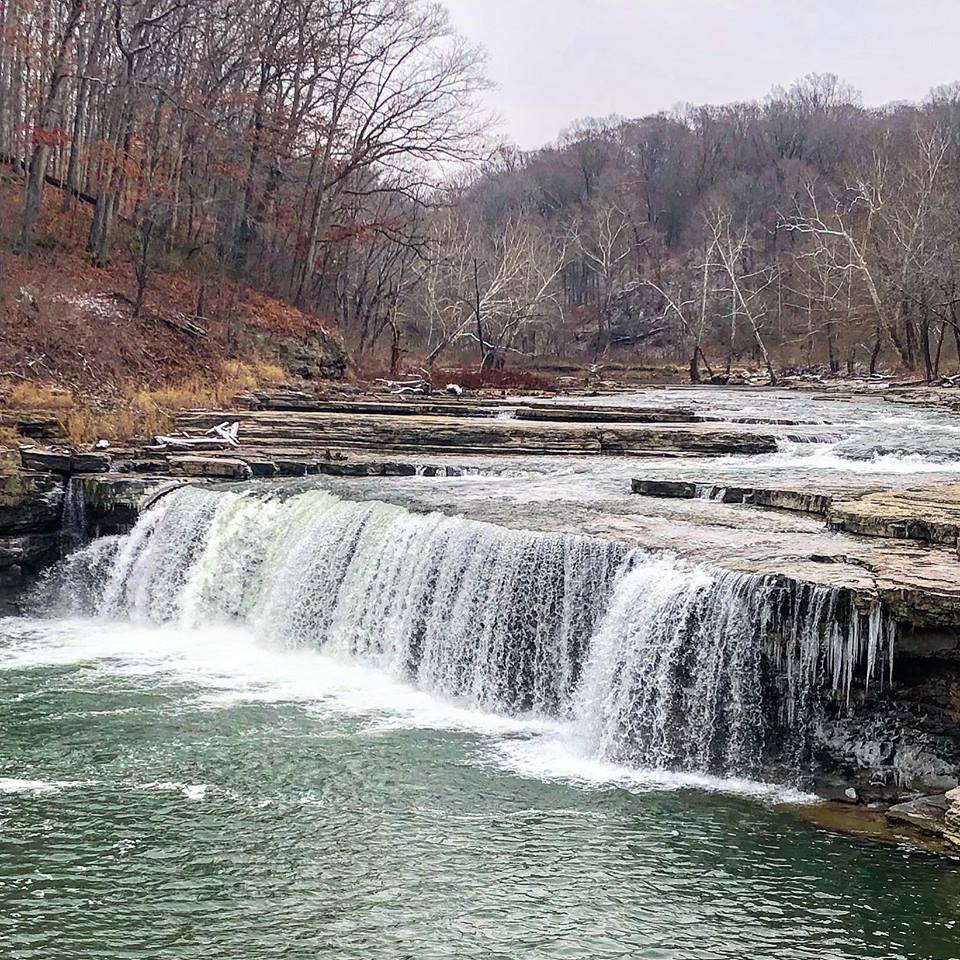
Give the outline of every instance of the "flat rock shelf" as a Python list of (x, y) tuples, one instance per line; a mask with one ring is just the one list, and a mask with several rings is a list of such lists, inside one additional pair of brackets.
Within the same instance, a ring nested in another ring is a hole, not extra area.
[(776, 448), (776, 437), (746, 429), (703, 424), (621, 423), (599, 425), (565, 421), (549, 422), (521, 420), (513, 417), (500, 419), (409, 414), (310, 412), (193, 412), (177, 417), (177, 429), (202, 432), (227, 419), (239, 420), (245, 444), (264, 454), (292, 449), (320, 451), (331, 448), (490, 454), (568, 455), (705, 456), (772, 453)]

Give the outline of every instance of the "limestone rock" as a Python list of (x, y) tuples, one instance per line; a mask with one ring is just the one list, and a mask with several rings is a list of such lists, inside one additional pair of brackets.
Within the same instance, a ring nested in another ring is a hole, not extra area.
[(761, 488), (750, 488), (745, 493), (744, 502), (757, 506), (825, 516), (833, 503), (833, 496), (808, 490)]
[(299, 477), (306, 476), (309, 471), (309, 463), (303, 460), (283, 459), (276, 459), (275, 464), (278, 475), (284, 477)]
[(23, 568), (36, 571), (57, 559), (58, 554), (59, 540), (57, 533), (30, 533), (11, 536), (0, 537), (0, 569), (14, 567)]
[[(234, 415), (240, 422), (245, 446), (257, 448), (258, 453), (273, 458), (287, 449), (362, 448), (380, 451), (415, 450), (421, 452), (531, 454), (535, 455), (586, 454), (627, 454), (641, 456), (701, 456), (772, 453), (778, 445), (774, 436), (743, 430), (723, 429), (707, 424), (655, 424), (637, 423), (602, 425), (567, 422), (545, 422), (476, 417), (400, 415), (297, 412), (252, 411)], [(206, 430), (224, 419), (226, 412), (185, 413), (177, 418), (177, 428), (193, 432)]]
[(247, 479), (252, 476), (252, 471), (249, 465), (242, 460), (231, 458), (199, 457), (189, 456), (174, 456), (169, 459), (171, 469), (187, 476), (196, 477), (240, 480)]
[(346, 373), (347, 355), (343, 344), (339, 337), (320, 331), (315, 336), (304, 338), (282, 338), (273, 340), (272, 344), (282, 366), (296, 376), (306, 380), (342, 379)]
[(35, 440), (55, 440), (63, 436), (63, 429), (60, 419), (53, 413), (46, 411), (12, 411), (0, 413), (0, 426), (10, 427), (22, 436)]
[(960, 532), (960, 483), (934, 485), (920, 489), (888, 491), (868, 494), (854, 500), (845, 500), (833, 503), (827, 515), (830, 528), (863, 535), (916, 540), (929, 543), (956, 546)]
[(359, 477), (386, 476), (395, 477), (416, 475), (418, 471), (417, 467), (412, 463), (405, 463), (386, 461), (352, 462), (321, 461), (318, 465), (320, 474), (328, 476), (347, 477)]
[(932, 836), (943, 837), (946, 831), (945, 816), (951, 804), (944, 795), (919, 797), (891, 807), (884, 813), (890, 823), (903, 823)]
[(77, 453), (72, 455), (71, 460), (71, 470), (75, 473), (96, 473), (109, 472), (111, 465), (111, 458), (103, 454), (93, 453)]
[(169, 465), (166, 459), (149, 459), (137, 458), (124, 461), (118, 468), (120, 472), (125, 473), (154, 474), (163, 474), (169, 472)]
[(668, 480), (658, 480), (632, 479), (631, 484), (631, 489), (633, 493), (644, 496), (664, 498), (693, 499), (697, 497), (697, 484), (691, 482)]
[(960, 848), (960, 787), (947, 792), (945, 796), (950, 805), (944, 816), (944, 838), (955, 847)]
[(698, 483), (683, 481), (633, 479), (630, 484), (633, 493), (654, 497), (681, 499), (700, 499), (731, 504), (743, 503), (751, 491), (744, 487)]
[(62, 452), (37, 448), (23, 448), (21, 452), (21, 460), (23, 468), (27, 470), (47, 471), (59, 473), (68, 474), (72, 471), (72, 455), (68, 452)]
[(114, 474), (99, 474), (78, 478), (84, 502), (86, 520), (93, 535), (98, 536), (126, 532), (134, 526), (141, 512), (164, 493), (180, 486), (187, 481), (169, 479), (151, 479)]
[(65, 484), (61, 478), (47, 474), (13, 474), (0, 477), (0, 535), (27, 533), (50, 532), (58, 530)]
[(278, 473), (278, 467), (274, 462), (267, 460), (261, 460), (248, 459), (245, 461), (250, 468), (252, 477), (263, 478), (275, 477)]
[(557, 422), (596, 423), (688, 423), (697, 422), (700, 418), (689, 409), (675, 408), (638, 408), (591, 405), (532, 404), (518, 407), (514, 414), (517, 420)]

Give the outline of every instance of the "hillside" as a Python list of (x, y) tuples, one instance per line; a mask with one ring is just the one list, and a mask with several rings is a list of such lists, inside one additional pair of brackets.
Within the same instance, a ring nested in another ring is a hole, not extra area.
[(183, 406), (221, 401), (237, 389), (292, 379), (342, 378), (346, 371), (346, 352), (336, 327), (225, 274), (206, 251), (164, 250), (152, 266), (140, 315), (135, 316), (136, 278), (130, 249), (120, 241), (108, 266), (97, 269), (84, 249), (93, 209), (78, 200), (64, 212), (61, 191), (47, 188), (37, 229), (37, 245), (29, 257), (15, 255), (13, 249), (23, 201), (23, 179), (7, 166), (0, 177), (0, 385), (7, 425), (16, 409), (54, 409), (77, 440), (151, 427)]

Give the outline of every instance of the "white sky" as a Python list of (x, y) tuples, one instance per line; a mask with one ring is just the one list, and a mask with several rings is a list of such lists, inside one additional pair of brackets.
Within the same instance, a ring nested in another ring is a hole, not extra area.
[(810, 72), (832, 72), (862, 91), (866, 105), (922, 99), (933, 86), (960, 79), (960, 0), (445, 0), (455, 27), (471, 40), (482, 43), (490, 53), (489, 76), (498, 86), (489, 96), (490, 106), (501, 118), (503, 136), (527, 149), (550, 142), (575, 119), (613, 114), (635, 117), (669, 108), (680, 102), (719, 103), (763, 97), (775, 83), (785, 85)]

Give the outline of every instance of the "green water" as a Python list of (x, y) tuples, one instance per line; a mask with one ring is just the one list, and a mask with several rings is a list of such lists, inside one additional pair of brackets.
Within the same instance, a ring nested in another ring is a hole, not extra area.
[(559, 725), (472, 715), (377, 675), (320, 656), (263, 651), (239, 633), (180, 633), (100, 624), (0, 622), (0, 957), (11, 960), (263, 958), (600, 958), (853, 960), (960, 957), (960, 878), (954, 866), (922, 854), (830, 835), (806, 825), (759, 788), (691, 781), (606, 768), (580, 757)]

